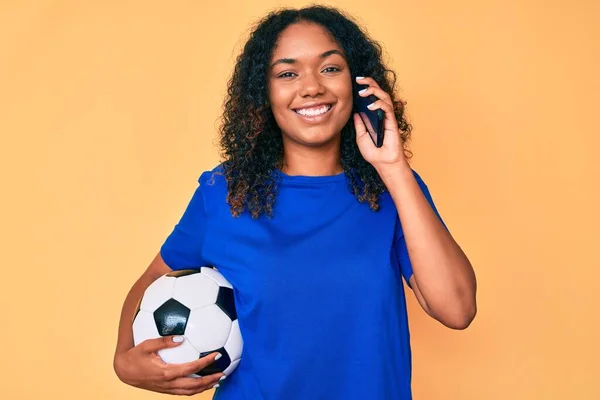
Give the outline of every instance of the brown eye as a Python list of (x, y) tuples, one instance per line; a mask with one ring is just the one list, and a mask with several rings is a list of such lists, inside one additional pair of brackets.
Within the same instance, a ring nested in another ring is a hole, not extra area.
[(279, 75), (278, 74), (278, 78), (288, 78), (292, 77), (297, 74), (292, 72), (285, 72), (283, 73)]

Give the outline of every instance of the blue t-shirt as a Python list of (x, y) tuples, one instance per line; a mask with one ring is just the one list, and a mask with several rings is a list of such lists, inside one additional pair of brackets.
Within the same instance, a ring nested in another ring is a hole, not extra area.
[[(227, 187), (224, 175), (215, 174), (211, 183), (212, 171), (223, 171), (221, 166), (202, 174), (197, 188), (181, 219), (161, 248), (161, 256), (171, 269), (182, 269), (207, 265), (215, 266), (233, 286), (239, 324), (244, 343), (241, 361), (236, 370), (218, 387), (214, 398), (221, 400), (411, 400), (411, 350), (403, 278), (408, 283), (412, 270), (398, 214), (389, 192), (380, 195), (380, 211), (374, 213), (366, 203), (359, 203), (348, 189), (346, 175), (322, 176), (289, 176), (277, 171), (281, 178), (272, 220), (263, 216), (255, 221), (247, 211), (239, 217), (232, 217), (226, 202)], [(417, 173), (412, 172), (436, 214), (435, 207), (426, 186)]]

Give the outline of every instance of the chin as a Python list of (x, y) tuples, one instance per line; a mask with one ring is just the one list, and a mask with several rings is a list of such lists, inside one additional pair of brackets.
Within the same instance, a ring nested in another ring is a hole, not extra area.
[(290, 139), (299, 144), (309, 147), (318, 147), (333, 144), (331, 143), (339, 142), (340, 137), (340, 133), (330, 133), (314, 135), (311, 135), (310, 132), (302, 132), (297, 134), (290, 137)]

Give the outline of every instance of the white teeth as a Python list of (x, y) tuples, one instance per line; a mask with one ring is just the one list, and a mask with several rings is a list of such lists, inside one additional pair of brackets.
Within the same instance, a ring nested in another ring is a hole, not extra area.
[(302, 109), (296, 110), (297, 113), (304, 116), (316, 116), (321, 115), (328, 111), (331, 107), (330, 105), (325, 105), (317, 109)]

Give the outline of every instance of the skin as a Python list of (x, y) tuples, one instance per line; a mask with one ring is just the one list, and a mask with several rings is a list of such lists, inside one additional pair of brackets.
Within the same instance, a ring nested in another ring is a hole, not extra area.
[[(344, 172), (340, 162), (340, 132), (350, 117), (352, 110), (352, 89), (350, 72), (341, 48), (319, 25), (300, 23), (290, 26), (282, 32), (272, 58), (272, 67), (269, 74), (269, 95), (271, 107), (276, 120), (281, 129), (284, 147), (284, 172), (292, 174), (317, 175), (329, 175)], [(294, 110), (317, 103), (332, 104), (332, 109), (325, 114), (320, 122), (306, 122)]]
[[(269, 72), (269, 99), (273, 112), (282, 132), (284, 147), (284, 165), (281, 171), (290, 175), (325, 176), (344, 172), (340, 162), (340, 131), (350, 118), (354, 118), (357, 145), (365, 160), (373, 165), (389, 190), (400, 216), (414, 274), (408, 281), (419, 303), (428, 314), (450, 328), (465, 329), (476, 315), (476, 281), (473, 269), (466, 256), (436, 216), (418, 185), (405, 158), (397, 122), (394, 115), (391, 98), (370, 78), (359, 79), (358, 83), (370, 85), (361, 96), (375, 95), (379, 100), (373, 104), (373, 109), (382, 109), (385, 113), (385, 139), (382, 148), (375, 148), (359, 116), (352, 113), (352, 85), (350, 73), (341, 48), (321, 26), (307, 23), (299, 23), (290, 26), (281, 34), (271, 62), (272, 66)], [(193, 395), (214, 387), (224, 374), (216, 374), (198, 379), (185, 377), (213, 362), (217, 352), (188, 364), (174, 365), (164, 363), (157, 354), (158, 350), (179, 345), (169, 337), (148, 340), (133, 347), (132, 322), (138, 301), (151, 283), (171, 270), (158, 253), (155, 258), (132, 287), (123, 304), (114, 359), (114, 370), (122, 381), (133, 386), (157, 392), (180, 395)], [(331, 105), (331, 109), (321, 117), (309, 119), (299, 116), (296, 111), (316, 103)]]

